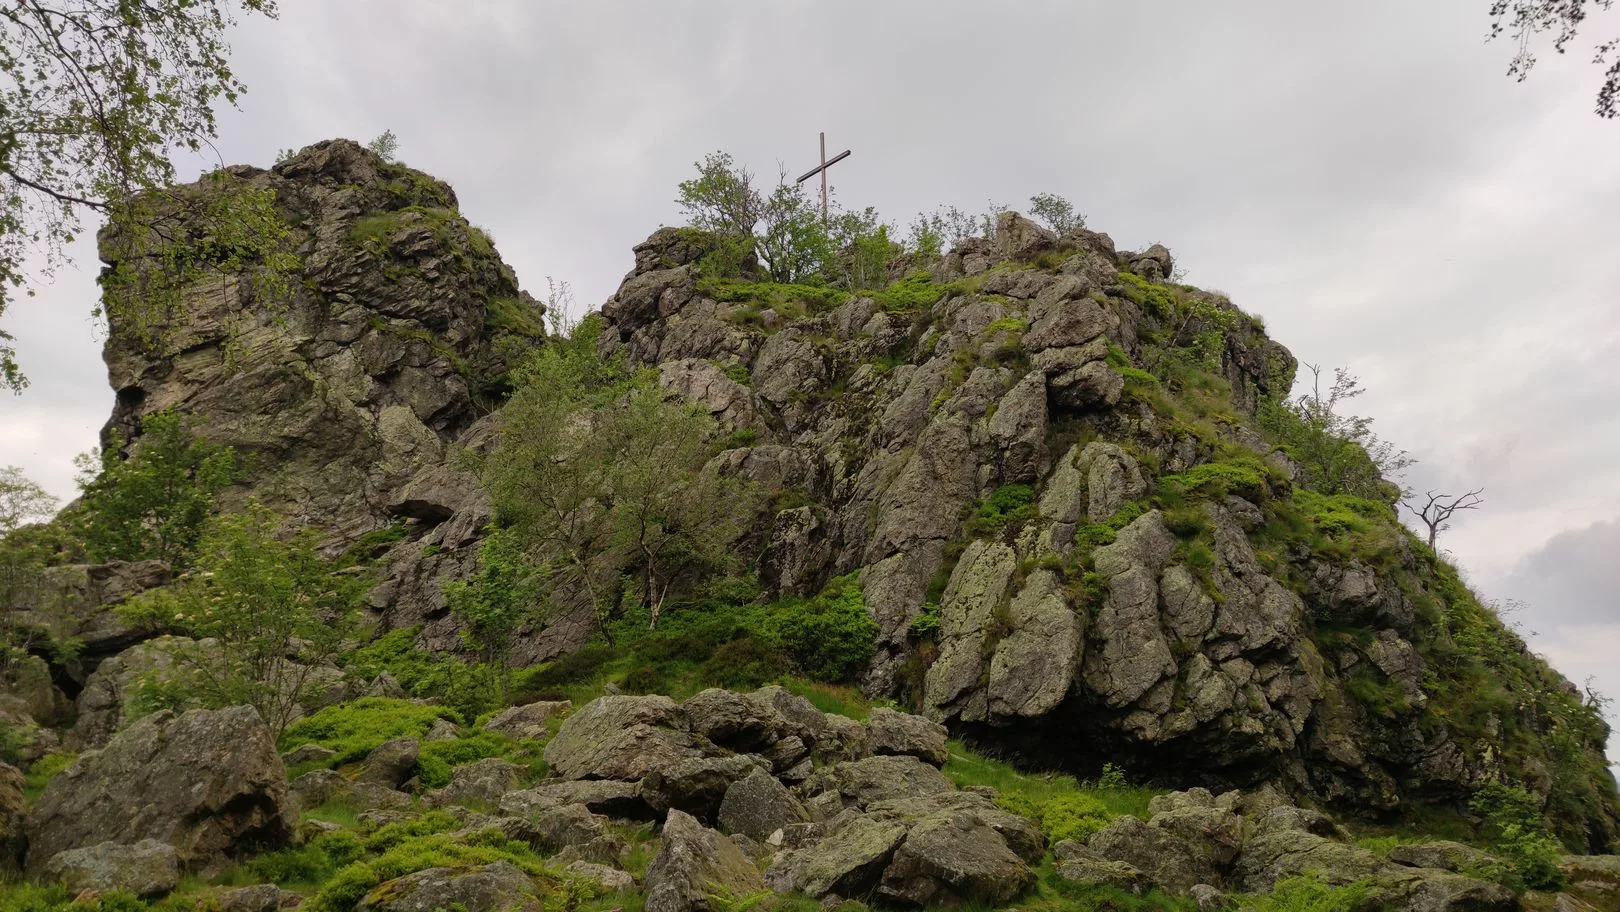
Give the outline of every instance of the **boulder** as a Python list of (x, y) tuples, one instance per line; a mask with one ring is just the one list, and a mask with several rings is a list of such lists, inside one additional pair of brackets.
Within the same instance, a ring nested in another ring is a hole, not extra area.
[(501, 813), (521, 815), (545, 808), (573, 804), (583, 805), (592, 812), (617, 818), (648, 819), (654, 814), (642, 796), (639, 782), (630, 782), (610, 780), (582, 780), (578, 781), (548, 780), (527, 789), (511, 792), (502, 797), (500, 803)]
[(373, 749), (364, 759), (355, 778), (356, 783), (381, 785), (386, 788), (397, 788), (414, 776), (420, 749), (420, 740), (410, 737), (391, 739)]
[(571, 700), (541, 701), (505, 709), (484, 723), (484, 729), (518, 740), (541, 739), (548, 733), (548, 725), (551, 720), (568, 712), (572, 707)]
[(193, 710), (178, 716), (166, 710), (147, 716), (116, 736), (101, 751), (85, 755), (50, 782), (29, 817), (29, 867), (36, 870), (57, 853), (107, 842), (133, 843), (149, 836), (173, 845), (182, 864), (209, 863), (226, 854), (274, 848), (285, 842), (293, 830), (284, 769), (269, 731), (252, 707), (241, 706), (219, 710)]
[(226, 890), (216, 896), (218, 912), (275, 912), (296, 907), (302, 903), (303, 898), (301, 894), (270, 884), (260, 884)]
[(745, 755), (719, 758), (692, 758), (679, 761), (667, 767), (650, 771), (641, 783), (641, 796), (655, 812), (662, 813), (672, 809), (684, 811), (703, 821), (713, 821), (731, 784), (762, 770), (757, 761)]
[(446, 786), (428, 793), (423, 800), (430, 806), (465, 805), (471, 804), (492, 805), (500, 801), (502, 797), (513, 790), (524, 775), (526, 768), (501, 758), (486, 758), (454, 768), (450, 781)]
[(533, 811), (521, 817), (530, 825), (524, 831), (524, 838), (543, 854), (554, 854), (570, 846), (585, 846), (594, 844), (608, 836), (605, 818), (595, 815), (582, 805), (573, 804)]
[(870, 749), (876, 755), (907, 755), (919, 758), (937, 767), (944, 765), (948, 758), (947, 741), (948, 733), (944, 726), (921, 716), (904, 713), (881, 707), (871, 709), (867, 725)]
[(1104, 859), (1129, 865), (1144, 874), (1154, 883), (1168, 890), (1184, 893), (1197, 883), (1221, 882), (1221, 872), (1216, 860), (1201, 852), (1202, 846), (1174, 831), (1151, 825), (1131, 816), (1122, 816), (1091, 836), (1087, 843), (1088, 848)]
[(551, 771), (565, 779), (600, 779), (639, 780), (654, 770), (667, 767), (683, 759), (705, 756), (696, 738), (680, 729), (684, 719), (680, 707), (664, 696), (617, 696), (598, 697), (567, 718), (545, 748), (544, 757)]
[(951, 782), (932, 765), (909, 755), (894, 756), (876, 756), (854, 761), (847, 761), (819, 770), (804, 784), (803, 793), (810, 797), (825, 794), (837, 797), (839, 805), (863, 809), (876, 802), (933, 795), (953, 790)]
[(305, 763), (322, 763), (332, 760), (338, 752), (315, 743), (301, 745), (281, 755), (284, 766), (291, 767)]
[(746, 777), (732, 782), (726, 790), (718, 811), (718, 822), (722, 831), (731, 834), (741, 833), (761, 842), (767, 842), (778, 832), (793, 824), (809, 822), (810, 817), (802, 803), (776, 778), (762, 771), (757, 771)]
[(533, 893), (533, 881), (520, 869), (506, 860), (472, 868), (430, 868), (387, 881), (373, 889), (360, 901), (356, 912), (437, 912), (448, 908), (471, 912), (539, 912), (542, 906)]
[(731, 840), (703, 826), (693, 817), (679, 810), (671, 810), (661, 832), (660, 849), (649, 866), (645, 877), (646, 897), (644, 909), (648, 912), (721, 912), (726, 906), (716, 900), (717, 894), (729, 899), (748, 895), (763, 889), (764, 883), (758, 868)]
[[(737, 693), (712, 687), (695, 695), (682, 704), (689, 732), (703, 736), (715, 744), (738, 752), (761, 752), (785, 733), (788, 726), (768, 701), (757, 695)], [(809, 727), (800, 725), (792, 728), (805, 729)]]
[(905, 823), (893, 820), (879, 820), (863, 815), (850, 815), (837, 825), (825, 837), (779, 858), (766, 872), (766, 879), (772, 888), (782, 892), (799, 891), (812, 897), (865, 895), (876, 887), (893, 853), (905, 837), (908, 829)]
[(44, 876), (65, 886), (70, 892), (126, 890), (144, 898), (163, 896), (179, 884), (180, 870), (175, 848), (154, 838), (127, 844), (110, 842), (59, 852), (43, 865)]
[(581, 860), (569, 862), (564, 868), (564, 872), (572, 876), (593, 882), (604, 890), (617, 891), (629, 889), (634, 886), (634, 877), (629, 873), (607, 865)]
[(1011, 211), (1004, 211), (998, 214), (993, 243), (993, 251), (996, 256), (1003, 259), (1030, 259), (1045, 251), (1056, 248), (1058, 235), (1019, 213)]
[(1052, 847), (1056, 873), (1063, 879), (1086, 886), (1105, 886), (1140, 894), (1152, 886), (1151, 880), (1135, 867), (1125, 862), (1104, 858), (1101, 854), (1081, 843), (1065, 839)]
[(1417, 868), (1430, 868), (1454, 872), (1479, 871), (1503, 864), (1498, 859), (1481, 850), (1453, 841), (1437, 841), (1428, 843), (1397, 845), (1386, 854), (1387, 860), (1396, 864)]
[(1035, 880), (1034, 871), (1010, 848), (1001, 834), (972, 811), (931, 815), (911, 827), (884, 872), (879, 887), (879, 895), (898, 902), (919, 906), (981, 903), (990, 906), (1004, 905), (1022, 894)]
[(335, 802), (356, 811), (365, 811), (408, 807), (412, 803), (409, 795), (377, 783), (352, 781), (333, 770), (317, 769), (298, 777), (288, 787), (300, 807), (308, 809)]

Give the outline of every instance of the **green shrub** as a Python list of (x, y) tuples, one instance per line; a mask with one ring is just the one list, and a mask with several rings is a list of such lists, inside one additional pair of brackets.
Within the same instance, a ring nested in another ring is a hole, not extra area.
[(1073, 840), (1083, 842), (1096, 832), (1106, 826), (1113, 820), (1113, 816), (1101, 801), (1089, 795), (1075, 793), (1055, 796), (1046, 800), (1040, 807), (1039, 823), (1050, 841)]
[(1470, 809), (1484, 818), (1487, 826), (1492, 833), (1494, 847), (1513, 867), (1517, 877), (1524, 887), (1539, 890), (1555, 890), (1563, 885), (1564, 879), (1558, 868), (1564, 849), (1549, 833), (1538, 801), (1526, 789), (1491, 782), (1480, 789), (1470, 800)]
[(429, 788), (437, 788), (448, 784), (455, 768), (479, 760), (498, 757), (533, 767), (539, 763), (539, 742), (514, 740), (503, 735), (483, 729), (478, 729), (456, 738), (422, 742), (418, 760), (418, 774), (423, 785)]
[(879, 291), (873, 292), (872, 297), (881, 308), (890, 313), (914, 313), (931, 306), (949, 294), (959, 290), (958, 286), (934, 282), (928, 272), (919, 270), (911, 273)]
[(1033, 488), (1025, 484), (1010, 484), (999, 487), (980, 503), (966, 523), (968, 533), (978, 538), (993, 535), (1009, 525), (1025, 521), (1033, 515), (1035, 498)]
[(41, 794), (52, 779), (72, 765), (77, 759), (77, 754), (66, 752), (52, 752), (41, 757), (28, 767), (25, 777), (25, 792), (31, 797), (36, 797)]
[(751, 690), (776, 681), (784, 676), (791, 663), (780, 649), (754, 636), (745, 636), (719, 646), (702, 666), (699, 673), (701, 680), (708, 685), (734, 690)]
[(374, 859), (354, 862), (337, 870), (308, 904), (312, 912), (349, 912), (373, 889), (381, 883), (418, 871), (438, 867), (463, 867), (508, 861), (534, 877), (553, 880), (541, 863), (541, 859), (525, 844), (507, 838), (497, 830), (488, 830), (473, 836), (461, 843), (441, 834), (418, 837), (399, 842)]
[(1350, 884), (1336, 885), (1328, 883), (1320, 875), (1309, 875), (1285, 877), (1276, 881), (1270, 893), (1241, 897), (1239, 908), (1245, 912), (1359, 912), (1368, 907), (1373, 898), (1373, 887), (1370, 881), (1358, 881)]
[(759, 639), (792, 659), (804, 674), (817, 680), (838, 681), (849, 678), (870, 659), (875, 649), (877, 627), (866, 608), (857, 577), (852, 574), (833, 581), (822, 593), (813, 599), (784, 601), (767, 609), (759, 626)]
[(304, 844), (261, 855), (247, 862), (246, 869), (259, 880), (280, 885), (312, 885), (321, 883), (328, 879), (340, 868), (357, 860), (363, 852), (362, 843), (356, 835), (345, 830), (320, 834)]
[(601, 675), (603, 666), (613, 657), (615, 650), (603, 644), (590, 644), (570, 654), (515, 673), (513, 684), (513, 697), (515, 703), (526, 703), (542, 699), (557, 698), (565, 695), (562, 689), (566, 686), (593, 680)]
[(1260, 501), (1269, 493), (1269, 467), (1257, 457), (1244, 455), (1197, 465), (1180, 474), (1163, 476), (1158, 481), (1159, 486), (1185, 497), (1196, 497), (1220, 501), (1229, 495), (1237, 495), (1253, 501)]
[(352, 702), (327, 707), (291, 725), (280, 739), (280, 750), (285, 751), (307, 744), (316, 744), (337, 752), (329, 764), (336, 765), (361, 759), (384, 742), (400, 737), (420, 737), (426, 734), (436, 720), (453, 715), (446, 707), (424, 705), (405, 700), (368, 696)]

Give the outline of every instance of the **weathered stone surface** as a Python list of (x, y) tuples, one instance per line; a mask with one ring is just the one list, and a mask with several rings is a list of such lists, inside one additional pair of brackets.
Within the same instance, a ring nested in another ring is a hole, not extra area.
[(740, 833), (765, 843), (774, 834), (793, 824), (809, 822), (810, 817), (801, 801), (774, 777), (760, 770), (729, 785), (718, 810), (718, 824), (725, 833)]
[[(759, 752), (765, 749), (781, 735), (786, 734), (786, 722), (769, 702), (758, 695), (737, 693), (712, 687), (694, 695), (682, 704), (689, 732), (703, 736), (718, 746), (741, 752)], [(794, 728), (808, 732), (809, 726), (801, 722)], [(821, 715), (811, 707), (811, 712)], [(811, 717), (819, 724), (820, 719)]]
[(999, 474), (1004, 483), (1033, 483), (1045, 472), (1047, 458), (1045, 439), (1047, 427), (1047, 397), (1045, 376), (1038, 371), (1029, 371), (1001, 400), (989, 425), (989, 433), (996, 443), (999, 453)]
[(363, 760), (355, 777), (356, 782), (374, 784), (389, 788), (397, 788), (414, 775), (420, 750), (419, 739), (406, 737), (390, 740), (373, 749)]
[(678, 705), (662, 696), (605, 696), (592, 701), (567, 718), (545, 748), (544, 756), (552, 772), (567, 779), (595, 778), (600, 779), (639, 780), (651, 772), (684, 759), (701, 757), (704, 753), (690, 735), (680, 730), (684, 718)]
[(689, 758), (650, 771), (641, 782), (641, 796), (659, 814), (672, 809), (678, 809), (707, 822), (714, 821), (727, 791), (733, 783), (748, 777), (763, 768), (753, 759), (742, 755), (719, 758)]
[(1034, 872), (1010, 848), (998, 832), (971, 812), (929, 816), (910, 829), (885, 870), (879, 889), (879, 894), (908, 904), (925, 905), (936, 903), (979, 902), (994, 906), (1006, 903), (1023, 893), (1035, 881)]
[(254, 710), (246, 706), (214, 711), (194, 710), (178, 716), (165, 710), (146, 717), (115, 737), (100, 752), (88, 754), (52, 780), (29, 816), (29, 867), (37, 870), (56, 853), (106, 842), (132, 843), (149, 836), (173, 845), (183, 864), (204, 863), (226, 854), (275, 847), (289, 838), (291, 827), (284, 770), (270, 734)]
[(1080, 668), (1087, 616), (1070, 607), (1057, 575), (1047, 570), (1036, 570), (1027, 577), (1023, 586), (1010, 603), (1007, 615), (1012, 629), (998, 642), (989, 667), (988, 688), (989, 712), (996, 717), (1040, 717), (1054, 710), (1068, 695)]
[(1398, 845), (1389, 851), (1385, 857), (1395, 864), (1418, 868), (1430, 868), (1455, 872), (1476, 871), (1500, 864), (1493, 856), (1476, 848), (1452, 841), (1437, 841), (1428, 843)]
[(81, 749), (97, 748), (104, 745), (131, 720), (130, 704), (135, 698), (142, 681), (150, 681), (155, 686), (183, 684), (184, 666), (178, 659), (187, 651), (202, 648), (190, 638), (165, 636), (132, 647), (102, 662), (86, 681), (77, 699), (77, 719), (68, 739), (70, 744)]
[(579, 803), (595, 813), (613, 817), (643, 819), (654, 815), (642, 796), (639, 782), (611, 780), (589, 780), (575, 781), (547, 780), (527, 789), (507, 793), (501, 800), (500, 807), (503, 813), (520, 815), (546, 808)]
[(333, 770), (317, 769), (298, 777), (289, 785), (290, 793), (302, 808), (312, 808), (329, 803), (339, 803), (358, 811), (409, 807), (411, 800), (409, 795), (378, 783), (353, 781)]
[(634, 877), (627, 872), (606, 865), (580, 860), (569, 862), (564, 868), (564, 873), (591, 881), (606, 890), (613, 891), (627, 890), (634, 886)]
[(1067, 839), (1052, 846), (1056, 873), (1064, 879), (1087, 886), (1107, 886), (1135, 893), (1142, 892), (1152, 886), (1151, 880), (1139, 870), (1126, 862), (1108, 859), (1084, 844)]
[(273, 884), (260, 884), (226, 890), (216, 896), (219, 912), (275, 912), (296, 907), (304, 901), (302, 895), (290, 890), (285, 890)]
[(763, 889), (764, 883), (759, 870), (730, 839), (702, 826), (694, 817), (673, 809), (662, 828), (660, 849), (648, 868), (645, 880), (647, 912), (719, 912), (721, 907), (713, 900), (717, 893), (741, 896)]
[(803, 786), (804, 795), (813, 796), (825, 793), (836, 794), (844, 806), (863, 808), (876, 802), (933, 795), (952, 790), (952, 784), (933, 766), (912, 756), (873, 756), (865, 759), (840, 763), (817, 771)]
[(22, 772), (8, 764), (0, 761), (0, 871), (9, 870), (19, 865), (27, 845), (26, 825), (28, 810), (28, 802), (24, 792), (26, 781)]
[(936, 766), (943, 766), (948, 758), (947, 741), (948, 734), (944, 726), (926, 718), (881, 707), (871, 710), (867, 724), (872, 753), (879, 755), (907, 755), (916, 757)]
[(977, 688), (983, 672), (983, 642), (992, 614), (1011, 583), (1017, 561), (1014, 549), (1000, 543), (976, 540), (968, 545), (954, 569), (942, 599), (938, 657), (926, 674), (924, 702), (931, 717), (942, 719), (956, 717), (966, 721), (983, 720), (987, 712), (987, 700)]
[(1214, 859), (1201, 853), (1201, 847), (1177, 832), (1148, 824), (1134, 817), (1123, 816), (1091, 836), (1087, 843), (1089, 848), (1104, 859), (1127, 864), (1144, 874), (1154, 883), (1172, 891), (1185, 892), (1198, 883), (1220, 882), (1220, 868)]
[(472, 868), (429, 868), (383, 883), (368, 893), (356, 907), (359, 912), (433, 912), (452, 908), (475, 912), (539, 912), (541, 905), (533, 892), (533, 882), (522, 870), (509, 862), (499, 862)]
[(125, 890), (146, 898), (161, 896), (173, 890), (179, 883), (180, 873), (176, 850), (167, 843), (151, 838), (128, 844), (110, 842), (64, 851), (52, 856), (43, 867), (44, 876), (63, 885), (71, 892)]
[(1175, 543), (1158, 511), (1148, 512), (1119, 531), (1115, 542), (1093, 551), (1097, 571), (1106, 580), (1109, 595), (1095, 615), (1091, 637), (1101, 646), (1087, 657), (1083, 674), (1087, 685), (1113, 707), (1129, 706), (1177, 669), (1159, 620), (1158, 579), (1171, 557)]
[(781, 891), (797, 890), (813, 897), (865, 895), (876, 886), (892, 854), (906, 836), (907, 826), (899, 821), (882, 821), (864, 816), (851, 816), (824, 838), (777, 860), (766, 872), (766, 881), (775, 889)]
[(479, 806), (496, 804), (504, 796), (515, 789), (525, 773), (524, 767), (501, 758), (486, 758), (454, 768), (450, 781), (446, 786), (428, 793), (423, 801), (430, 806), (467, 805)]
[(548, 733), (549, 721), (573, 709), (570, 701), (542, 701), (508, 708), (498, 713), (485, 722), (484, 729), (519, 740), (543, 738)]

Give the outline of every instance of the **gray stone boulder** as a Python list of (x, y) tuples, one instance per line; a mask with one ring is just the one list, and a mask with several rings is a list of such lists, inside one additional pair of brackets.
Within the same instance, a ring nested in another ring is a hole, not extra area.
[(144, 839), (130, 844), (111, 842), (60, 852), (50, 858), (43, 867), (44, 877), (64, 885), (70, 892), (126, 890), (144, 898), (163, 896), (173, 890), (179, 883), (180, 869), (175, 849), (167, 843), (154, 839)]
[(743, 694), (712, 687), (695, 695), (682, 704), (689, 731), (702, 736), (717, 745), (739, 752), (762, 752), (781, 737), (809, 732), (809, 725), (789, 725), (766, 699), (756, 694)]
[(767, 842), (775, 834), (794, 824), (810, 821), (808, 812), (798, 798), (774, 777), (762, 771), (758, 771), (731, 783), (725, 793), (718, 812), (718, 822), (721, 830), (729, 834), (740, 833), (761, 842)]
[(819, 770), (802, 785), (803, 794), (811, 798), (821, 795), (835, 796), (840, 806), (862, 809), (876, 802), (935, 795), (953, 790), (951, 782), (935, 767), (917, 758), (907, 755), (875, 756), (855, 761), (847, 761)]
[(973, 812), (929, 815), (911, 827), (885, 870), (879, 888), (879, 894), (894, 901), (921, 906), (941, 904), (981, 903), (992, 906), (1004, 904), (1020, 896), (1035, 880), (1035, 873), (1010, 847), (999, 832)]
[(1397, 845), (1386, 854), (1387, 860), (1396, 864), (1417, 868), (1429, 868), (1454, 872), (1479, 871), (1503, 864), (1498, 859), (1483, 851), (1461, 843), (1443, 840), (1426, 843)]
[(1184, 893), (1197, 883), (1220, 883), (1222, 875), (1219, 864), (1200, 850), (1204, 847), (1173, 830), (1151, 825), (1131, 816), (1122, 816), (1091, 836), (1087, 843), (1088, 848), (1104, 859), (1129, 865), (1144, 874), (1154, 883), (1168, 890)]
[(1125, 862), (1105, 858), (1098, 852), (1081, 843), (1071, 840), (1064, 840), (1054, 845), (1052, 850), (1056, 873), (1063, 879), (1086, 886), (1107, 886), (1135, 893), (1143, 892), (1152, 887), (1152, 881), (1137, 868)]
[(521, 815), (546, 808), (572, 804), (582, 805), (592, 812), (617, 818), (648, 819), (655, 816), (641, 794), (640, 783), (612, 780), (546, 780), (527, 789), (507, 793), (500, 800), (501, 813)]
[(571, 700), (541, 701), (505, 709), (484, 723), (484, 729), (518, 740), (541, 739), (548, 733), (548, 726), (551, 720), (568, 712), (572, 707)]
[(298, 777), (288, 787), (300, 808), (309, 809), (330, 803), (341, 804), (356, 811), (405, 808), (412, 803), (409, 795), (378, 783), (354, 781), (333, 770), (317, 769)]
[(302, 745), (282, 754), (282, 763), (288, 768), (305, 763), (324, 763), (331, 760), (337, 756), (337, 752), (329, 748), (316, 744), (311, 743)]
[(494, 805), (504, 796), (515, 789), (526, 771), (524, 767), (501, 758), (486, 758), (454, 768), (450, 782), (443, 787), (430, 792), (424, 798), (424, 803), (436, 807), (452, 805)]
[(634, 878), (630, 873), (607, 865), (581, 860), (577, 860), (568, 863), (563, 870), (568, 875), (590, 881), (607, 891), (617, 891), (631, 889), (634, 885)]
[(301, 894), (270, 884), (259, 884), (226, 890), (217, 895), (216, 900), (219, 912), (275, 912), (296, 907), (304, 901)]
[(356, 912), (434, 912), (452, 908), (474, 912), (539, 912), (541, 904), (534, 894), (534, 885), (528, 875), (510, 862), (501, 861), (474, 868), (432, 868), (405, 875), (377, 886), (360, 901)]
[(867, 724), (870, 747), (875, 755), (907, 755), (919, 758), (937, 767), (944, 765), (949, 756), (947, 746), (948, 733), (944, 726), (923, 717), (879, 707), (871, 711)]
[(193, 710), (177, 716), (165, 710), (143, 718), (111, 740), (103, 750), (85, 755), (51, 781), (29, 816), (29, 868), (38, 870), (57, 853), (107, 842), (132, 843), (151, 837), (173, 845), (182, 865), (209, 863), (226, 854), (273, 848), (285, 843), (293, 829), (284, 769), (269, 730), (250, 706), (216, 710)]
[(649, 866), (645, 877), (646, 899), (644, 909), (648, 912), (721, 912), (725, 906), (715, 900), (717, 895), (732, 899), (762, 890), (765, 885), (758, 868), (730, 839), (702, 826), (695, 818), (678, 810), (671, 810), (661, 832), (660, 849)]
[(130, 707), (144, 681), (156, 685), (182, 686), (186, 678), (186, 669), (180, 658), (189, 652), (212, 649), (186, 637), (163, 636), (133, 646), (105, 660), (90, 674), (76, 700), (77, 720), (66, 738), (69, 744), (79, 750), (98, 748), (104, 745), (134, 717)]
[(556, 807), (533, 810), (519, 817), (529, 824), (522, 830), (524, 839), (542, 854), (553, 854), (571, 846), (595, 846), (609, 837), (606, 818), (591, 813), (584, 805), (571, 804)]
[(553, 773), (565, 779), (600, 779), (639, 780), (654, 770), (668, 767), (684, 759), (706, 756), (697, 739), (681, 729), (685, 719), (678, 704), (662, 696), (605, 696), (590, 702), (567, 718), (545, 748), (544, 757)]
[(1029, 259), (1057, 246), (1058, 235), (1019, 213), (1005, 210), (998, 215), (993, 242), (993, 251), (995, 256), (1002, 259)]
[(420, 751), (420, 741), (410, 736), (385, 742), (372, 750), (362, 761), (358, 772), (354, 777), (356, 782), (380, 785), (387, 788), (397, 788), (414, 776)]
[(667, 767), (650, 771), (641, 782), (641, 796), (655, 812), (663, 813), (673, 809), (681, 810), (706, 822), (714, 821), (723, 800), (732, 784), (763, 770), (755, 759), (743, 755), (718, 758), (692, 758), (679, 761)]
[(825, 837), (778, 858), (765, 873), (766, 880), (772, 888), (781, 892), (798, 891), (813, 897), (866, 895), (876, 887), (892, 855), (904, 839), (909, 827), (899, 820), (881, 820), (863, 815), (852, 814), (841, 819)]

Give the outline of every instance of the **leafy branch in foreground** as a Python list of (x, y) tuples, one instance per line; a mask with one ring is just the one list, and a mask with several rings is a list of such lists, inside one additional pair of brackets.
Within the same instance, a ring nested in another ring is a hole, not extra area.
[[(245, 88), (230, 70), (225, 35), (238, 10), (275, 17), (275, 0), (192, 0), (170, 3), (135, 3), (110, 0), (16, 0), (0, 9), (0, 315), (13, 291), (29, 284), (23, 261), (38, 254), (46, 277), (63, 261), (63, 248), (78, 236), (86, 213), (133, 228), (141, 217), (138, 197), (175, 183), (174, 151), (201, 152), (215, 138), (218, 103), (235, 104)], [(0, 331), (0, 388), (21, 389), (26, 383), (7, 335)]]

